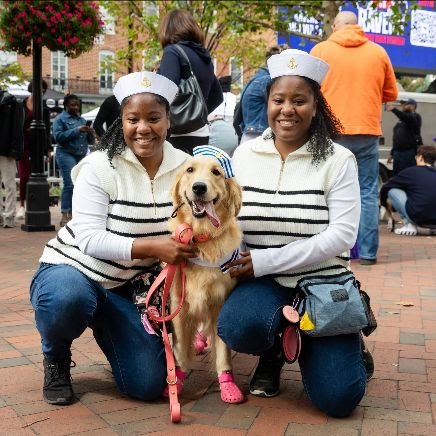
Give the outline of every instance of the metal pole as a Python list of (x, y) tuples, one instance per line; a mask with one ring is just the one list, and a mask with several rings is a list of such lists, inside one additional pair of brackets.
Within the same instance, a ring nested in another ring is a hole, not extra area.
[(49, 187), (44, 169), (44, 152), (46, 137), (45, 126), (43, 120), (42, 93), (42, 47), (33, 40), (33, 85), (33, 120), (30, 126), (31, 136), (31, 172), (26, 189), (26, 210), (25, 223), (20, 227), (24, 231), (52, 231), (56, 229), (51, 223), (49, 207)]

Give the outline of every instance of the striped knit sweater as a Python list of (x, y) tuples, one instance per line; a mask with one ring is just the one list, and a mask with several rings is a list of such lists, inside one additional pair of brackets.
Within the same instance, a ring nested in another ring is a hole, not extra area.
[[(110, 199), (107, 220), (107, 231), (126, 237), (141, 238), (155, 237), (169, 234), (167, 222), (172, 212), (172, 206), (170, 191), (175, 175), (188, 156), (187, 154), (172, 147), (170, 143), (164, 142), (164, 157), (161, 165), (154, 179), (150, 179), (146, 171), (129, 148), (125, 149), (121, 155), (114, 157), (113, 164), (115, 168), (111, 167), (105, 152), (94, 152), (81, 161), (72, 171), (73, 183), (79, 175), (84, 164), (91, 164), (93, 169), (99, 180), (104, 191), (108, 193)], [(74, 266), (90, 278), (108, 289), (119, 286), (128, 280), (140, 274), (157, 260), (151, 258), (143, 260), (122, 261), (98, 259), (83, 253), (79, 248), (75, 240), (73, 219), (69, 224), (59, 230), (57, 237), (48, 242), (39, 261), (54, 264), (65, 264)]]
[[(243, 234), (245, 244), (249, 250), (283, 247), (289, 243), (321, 233), (328, 226), (329, 216), (326, 198), (340, 171), (351, 152), (338, 144), (334, 144), (334, 153), (316, 166), (311, 163), (312, 155), (307, 149), (307, 143), (292, 153), (283, 161), (266, 129), (264, 135), (243, 144), (236, 149), (232, 160), (237, 178), (243, 189), (243, 205), (238, 218)], [(349, 267), (349, 253), (347, 252), (318, 263), (272, 275), (279, 284), (288, 287), (294, 287), (300, 278), (310, 275), (329, 275), (342, 272)]]

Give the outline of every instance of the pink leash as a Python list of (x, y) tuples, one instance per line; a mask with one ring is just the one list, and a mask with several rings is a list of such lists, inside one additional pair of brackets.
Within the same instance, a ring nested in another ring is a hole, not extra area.
[[(177, 316), (181, 309), (184, 302), (186, 277), (184, 269), (186, 262), (183, 262), (178, 265), (167, 264), (155, 280), (148, 293), (145, 302), (148, 316), (151, 320), (162, 323), (163, 339), (167, 365), (167, 376), (166, 380), (168, 385), (169, 393), (171, 422), (177, 423), (181, 421), (181, 407), (178, 400), (176, 367), (174, 356), (172, 351), (166, 326), (166, 322)], [(175, 311), (165, 316), (165, 309), (171, 286), (178, 268), (180, 269), (182, 283), (181, 296), (179, 304)], [(162, 312), (161, 316), (156, 316), (153, 310), (149, 310), (149, 302), (154, 293), (158, 290), (159, 286), (164, 280), (164, 289), (162, 297)], [(181, 224), (176, 229), (175, 234), (176, 240), (184, 244), (188, 244), (192, 239), (192, 228), (187, 224)]]

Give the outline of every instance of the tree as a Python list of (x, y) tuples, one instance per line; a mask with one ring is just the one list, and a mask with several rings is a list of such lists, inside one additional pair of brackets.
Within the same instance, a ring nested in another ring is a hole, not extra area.
[(29, 79), (28, 75), (26, 75), (22, 68), (17, 62), (0, 67), (0, 89), (4, 89), (11, 85), (21, 84), (25, 81)]
[[(265, 49), (269, 42), (260, 37), (268, 30), (284, 34), (301, 36), (313, 41), (320, 41), (327, 38), (331, 33), (334, 19), (341, 7), (347, 4), (358, 5), (367, 4), (367, 1), (353, 0), (316, 0), (236, 1), (216, 0), (204, 1), (184, 0), (162, 1), (104, 1), (100, 2), (121, 26), (128, 41), (128, 48), (117, 51), (116, 62), (124, 68), (129, 64), (138, 63), (144, 54), (146, 67), (152, 68), (158, 59), (160, 48), (158, 38), (159, 18), (174, 9), (185, 9), (191, 12), (207, 36), (205, 45), (213, 57), (217, 57), (226, 63), (233, 57), (246, 66), (256, 67), (263, 62)], [(410, 9), (407, 0), (397, 0), (391, 3), (392, 14), (390, 18), (395, 33), (402, 33), (406, 22), (410, 17)], [(376, 14), (377, 2), (372, 2), (372, 6)], [(294, 26), (288, 26), (291, 19)], [(313, 23), (320, 23), (313, 26), (306, 26)], [(418, 6), (412, 4), (412, 9)]]

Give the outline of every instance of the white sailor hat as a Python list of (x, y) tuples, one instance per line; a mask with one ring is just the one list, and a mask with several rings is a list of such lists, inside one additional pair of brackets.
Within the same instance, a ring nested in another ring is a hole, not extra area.
[(135, 94), (144, 93), (151, 93), (159, 95), (166, 99), (171, 104), (175, 97), (178, 91), (178, 86), (173, 82), (167, 78), (159, 74), (147, 71), (143, 71), (141, 72), (137, 72), (126, 75), (119, 78), (113, 90), (114, 95), (120, 104), (125, 98)]
[(286, 49), (280, 53), (272, 56), (267, 61), (268, 68), (271, 78), (271, 79), (282, 76), (289, 75), (295, 75), (307, 77), (315, 81), (320, 84), (324, 78), (330, 66), (326, 62), (303, 51), (294, 49)]
[(234, 177), (234, 175), (231, 163), (231, 158), (226, 152), (221, 149), (217, 147), (208, 145), (202, 146), (197, 146), (193, 148), (193, 156), (209, 156), (215, 158), (224, 170), (225, 174), (225, 178), (229, 178)]

